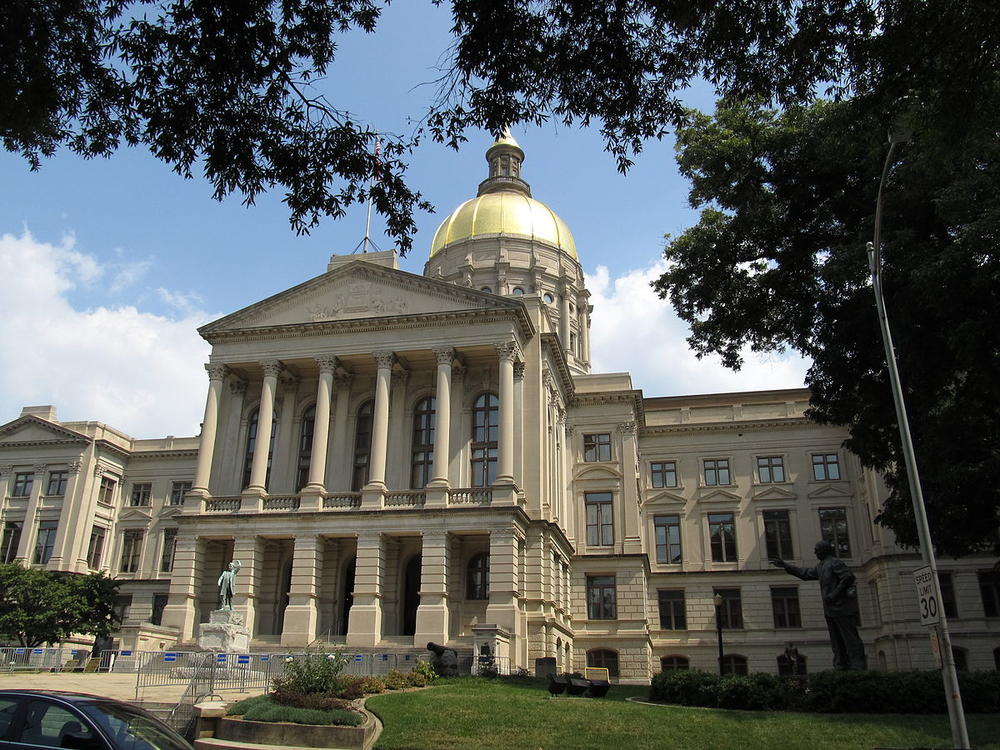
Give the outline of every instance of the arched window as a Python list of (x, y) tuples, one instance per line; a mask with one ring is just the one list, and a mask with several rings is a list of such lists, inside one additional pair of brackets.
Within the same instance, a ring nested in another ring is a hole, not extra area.
[(512, 291), (513, 295), (516, 296), (523, 296), (524, 294), (524, 289), (520, 287), (514, 287)]
[(411, 473), (411, 488), (424, 488), (433, 477), (433, 457), (435, 437), (436, 411), (436, 400), (433, 396), (419, 400), (415, 407), (413, 421)]
[[(259, 421), (259, 408), (254, 410), (249, 419), (245, 455), (243, 478), (243, 488), (247, 487), (250, 482)], [(270, 438), (267, 459), (267, 467), (265, 481), (265, 488), (269, 485), (271, 466), (276, 432), (278, 421), (278, 416), (276, 412), (272, 419)]]
[(466, 598), (470, 600), (485, 600), (489, 598), (489, 589), (488, 585), (489, 573), (489, 555), (485, 553), (480, 553), (473, 556), (469, 561), (467, 569), (467, 581)]
[(300, 491), (308, 483), (316, 412), (315, 406), (311, 406), (303, 413), (298, 455), (297, 491)]
[(471, 485), (475, 487), (490, 486), (495, 483), (497, 455), (499, 415), (499, 399), (495, 394), (486, 393), (479, 396), (474, 403), (473, 412), (471, 455), (472, 478)]
[(958, 671), (968, 671), (968, 661), (967, 650), (963, 648), (952, 646), (952, 652), (957, 672)]
[(360, 491), (368, 482), (372, 435), (372, 429), (373, 401), (368, 401), (359, 408), (357, 413), (352, 482), (352, 491)]
[(587, 667), (602, 667), (608, 669), (610, 678), (615, 679), (619, 677), (619, 671), (618, 652), (607, 649), (596, 649), (587, 652)]
[(721, 671), (723, 675), (748, 675), (748, 663), (746, 657), (739, 655), (728, 654), (723, 657)]
[(796, 655), (791, 659), (787, 653), (783, 653), (777, 656), (777, 664), (779, 676), (798, 676), (807, 674), (807, 668), (806, 657), (800, 654)]
[(670, 671), (685, 670), (689, 670), (689, 661), (687, 657), (681, 656), (665, 656), (660, 658), (661, 671), (666, 672)]

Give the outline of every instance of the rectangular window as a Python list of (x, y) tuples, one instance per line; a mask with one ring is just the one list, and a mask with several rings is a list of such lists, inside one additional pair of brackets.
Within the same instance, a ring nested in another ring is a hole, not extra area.
[(168, 528), (163, 530), (162, 550), (161, 554), (160, 571), (168, 573), (172, 571), (174, 563), (174, 558), (176, 546), (177, 528)]
[(611, 461), (611, 445), (609, 433), (601, 433), (597, 434), (584, 434), (583, 438), (584, 452), (584, 461), (588, 462), (607, 461)]
[(797, 586), (789, 587), (771, 587), (771, 596), (775, 628), (796, 628), (801, 627), (801, 620)]
[(27, 497), (31, 494), (34, 478), (34, 472), (19, 472), (14, 474), (14, 481), (11, 493), (11, 497)]
[(979, 584), (985, 617), (1000, 617), (1000, 573), (992, 571), (979, 571), (978, 576)]
[(591, 546), (610, 546), (614, 543), (612, 494), (608, 492), (587, 492), (585, 496), (587, 544)]
[(587, 576), (586, 580), (588, 611), (588, 619), (595, 620), (616, 620), (616, 592), (614, 576)]
[(142, 544), (145, 532), (141, 529), (130, 529), (123, 532), (123, 537), (122, 552), (119, 569), (120, 573), (134, 573), (138, 571), (140, 562)]
[(150, 618), (150, 623), (156, 625), (162, 625), (162, 620), (163, 612), (168, 602), (168, 594), (154, 594), (153, 599), (152, 611)]
[(780, 558), (785, 559), (794, 557), (793, 551), (790, 519), (788, 510), (762, 511), (764, 525), (767, 557), (772, 558)]
[(151, 490), (152, 487), (151, 483), (138, 483), (133, 485), (130, 503), (132, 507), (150, 506)]
[(733, 513), (714, 513), (708, 515), (711, 548), (713, 562), (737, 562), (735, 526), (735, 518)]
[(729, 463), (729, 459), (705, 459), (703, 462), (704, 482), (706, 486), (730, 485), (731, 481)]
[(64, 496), (66, 491), (68, 476), (68, 471), (64, 470), (54, 471), (49, 473), (48, 485), (46, 494), (50, 496)]
[(717, 613), (721, 620), (721, 626), (725, 629), (743, 629), (741, 593), (739, 588), (718, 588), (713, 590), (713, 595), (720, 595), (722, 599), (721, 604), (717, 609)]
[(103, 504), (110, 505), (114, 505), (115, 501), (115, 494), (117, 486), (117, 480), (111, 476), (102, 475), (98, 495), (98, 501)]
[(652, 487), (657, 488), (673, 488), (678, 487), (676, 466), (676, 462), (672, 461), (667, 461), (663, 462), (652, 462), (650, 465)]
[(946, 617), (954, 619), (958, 618), (957, 606), (952, 573), (944, 573), (939, 571), (938, 574), (941, 591), (943, 609)]
[(812, 454), (812, 467), (814, 479), (818, 481), (836, 480), (840, 479), (839, 459), (837, 454)]
[(869, 590), (878, 624), (882, 624), (884, 618), (882, 609), (882, 605), (879, 593), (878, 579), (873, 579), (869, 581)]
[(658, 590), (658, 601), (660, 628), (668, 630), (686, 630), (686, 617), (685, 594), (684, 590)]
[(758, 478), (761, 483), (781, 483), (785, 481), (785, 476), (782, 456), (767, 456), (765, 457), (757, 457), (757, 462)]
[(4, 525), (2, 540), (0, 540), (0, 563), (11, 563), (15, 559), (20, 540), (22, 527), (22, 523), (17, 521), (7, 521)]
[(657, 563), (677, 564), (682, 562), (682, 557), (679, 516), (675, 515), (654, 516), (654, 524), (656, 544)]
[(58, 525), (58, 521), (54, 520), (39, 521), (38, 532), (35, 547), (33, 561), (36, 564), (44, 564), (48, 563), (51, 557), (55, 544)]
[(106, 535), (106, 529), (99, 526), (93, 526), (89, 543), (87, 557), (88, 567), (93, 570), (98, 570), (101, 566)]
[(851, 551), (848, 530), (846, 508), (840, 507), (838, 508), (828, 508), (819, 510), (821, 537), (832, 545), (836, 556), (842, 558), (851, 558)]
[(179, 506), (184, 504), (184, 497), (192, 488), (192, 481), (173, 481), (171, 486), (170, 505), (173, 506)]

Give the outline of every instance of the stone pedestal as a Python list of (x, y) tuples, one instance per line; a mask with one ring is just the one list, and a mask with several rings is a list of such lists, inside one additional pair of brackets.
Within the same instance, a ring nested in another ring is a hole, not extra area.
[(238, 612), (226, 609), (220, 609), (210, 612), (210, 622), (201, 624), (198, 642), (200, 648), (214, 652), (235, 653), (249, 653), (250, 635), (249, 629), (244, 625), (243, 616)]
[(473, 673), (481, 673), (488, 670), (498, 670), (502, 674), (508, 674), (514, 666), (511, 662), (510, 633), (492, 622), (472, 626), (474, 646), (474, 658)]

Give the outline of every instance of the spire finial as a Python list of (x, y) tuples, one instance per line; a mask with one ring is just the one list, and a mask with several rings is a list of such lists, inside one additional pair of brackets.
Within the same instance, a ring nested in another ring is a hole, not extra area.
[(521, 166), (524, 160), (524, 152), (510, 133), (510, 128), (505, 126), (500, 135), (486, 152), (486, 159), (489, 165), (489, 177), (479, 185), (478, 195), (503, 190), (510, 190), (522, 193), (531, 197), (530, 187), (521, 177)]

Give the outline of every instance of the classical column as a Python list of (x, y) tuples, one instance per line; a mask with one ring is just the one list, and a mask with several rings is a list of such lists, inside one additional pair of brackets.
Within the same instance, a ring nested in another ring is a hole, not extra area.
[(63, 498), (54, 550), (48, 566), (49, 570), (62, 570), (87, 573), (87, 568), (80, 569), (77, 564), (79, 546), (90, 541), (92, 515), (86, 512), (85, 504), (77, 500), (81, 463), (77, 461), (67, 464), (68, 479)]
[(514, 361), (519, 351), (515, 340), (509, 340), (495, 345), (499, 358), (499, 446), (498, 467), (496, 484), (513, 484), (514, 448)]
[[(624, 530), (622, 551), (626, 554), (641, 554), (642, 550), (638, 491), (636, 481), (625, 481), (622, 487), (622, 512), (624, 516), (622, 526)], [(636, 435), (637, 427), (634, 421), (619, 424), (617, 429), (621, 436), (621, 444), (622, 468), (626, 475), (634, 474), (638, 459), (638, 455)]]
[(393, 352), (381, 351), (373, 353), (378, 368), (377, 372), (370, 462), (369, 481), (367, 487), (385, 490), (385, 476), (388, 436), (389, 403), (392, 368), (396, 358)]
[(209, 485), (217, 431), (221, 393), (224, 379), (228, 369), (225, 365), (209, 363), (205, 365), (210, 380), (204, 415), (194, 480), (191, 492), (206, 497), (210, 494)]
[(410, 444), (409, 435), (412, 430), (412, 421), (407, 423), (406, 401), (407, 397), (407, 385), (410, 373), (397, 363), (391, 374), (388, 429), (386, 444), (386, 472), (383, 478), (387, 486), (397, 488), (410, 488), (410, 456), (406, 454)]
[(267, 467), (273, 418), (275, 395), (278, 376), (283, 366), (278, 360), (268, 360), (260, 363), (264, 372), (264, 376), (258, 414), (256, 438), (249, 486), (246, 489), (266, 494)]
[(320, 578), (323, 564), (322, 558), (324, 538), (314, 535), (295, 537), (294, 546), (289, 601), (285, 611), (283, 631), (281, 637), (281, 646), (306, 646), (316, 640), (318, 633), (318, 611), (317, 602)]
[(421, 556), (421, 578), (414, 639), (414, 646), (421, 646), (431, 641), (441, 644), (448, 643), (450, 617), (448, 597), (448, 578), (450, 542), (449, 535), (445, 531), (424, 532)]
[(454, 347), (441, 347), (433, 349), (438, 362), (437, 371), (434, 460), (432, 484), (449, 487), (450, 434), (451, 422), (451, 394), (452, 364), (455, 354)]
[(297, 490), (296, 483), (298, 463), (298, 442), (301, 432), (301, 420), (295, 419), (298, 412), (298, 392), (299, 378), (285, 370), (278, 377), (278, 393), (275, 398), (275, 409), (278, 419), (271, 462), (271, 475), (268, 483), (270, 492), (279, 493), (288, 493)]
[(515, 483), (520, 487), (524, 487), (523, 460), (523, 453), (524, 449), (523, 440), (524, 431), (523, 424), (523, 394), (525, 363), (522, 361), (514, 363), (513, 368), (514, 385), (513, 394), (513, 407), (514, 413), (513, 420), (514, 444), (514, 459), (513, 474), (515, 478)]
[(37, 511), (42, 492), (46, 464), (36, 464), (33, 468), (34, 476), (31, 491), (27, 503), (21, 535), (15, 561), (26, 566), (34, 563), (34, 548), (37, 537), (39, 520)]
[(580, 329), (582, 358), (589, 367), (590, 361), (590, 313), (593, 307), (585, 302), (579, 306), (581, 312)]
[(199, 619), (198, 607), (201, 591), (201, 578), (203, 574), (204, 554), (204, 543), (193, 536), (179, 534), (175, 542), (174, 566), (171, 574), (168, 601), (163, 613), (162, 623), (166, 626), (179, 629), (178, 639), (181, 643), (194, 640)]
[(331, 484), (338, 491), (347, 491), (351, 489), (352, 466), (353, 458), (348, 431), (348, 415), (352, 376), (348, 375), (339, 375), (334, 378), (336, 389), (336, 398), (333, 425), (333, 438), (328, 458), (333, 458), (333, 473)]
[(315, 414), (308, 483), (305, 487), (305, 491), (321, 493), (325, 491), (325, 482), (330, 416), (334, 371), (338, 365), (338, 359), (332, 356), (315, 358), (319, 369), (319, 380), (316, 399)]
[(569, 286), (564, 284), (560, 300), (561, 301), (560, 316), (560, 328), (559, 333), (563, 350), (567, 355), (571, 352), (570, 333), (571, 329), (570, 320), (570, 291)]
[[(252, 639), (256, 632), (256, 621), (258, 612), (263, 562), (263, 552), (260, 538), (255, 535), (238, 537), (234, 543), (232, 559), (241, 562), (241, 568), (235, 580), (235, 586), (232, 603), (233, 610), (243, 614), (245, 625)], [(225, 560), (223, 564), (228, 565), (229, 560)]]
[(353, 602), (349, 614), (349, 621), (346, 642), (347, 646), (361, 646), (374, 647), (382, 640), (383, 593), (385, 561), (385, 549), (383, 537), (380, 532), (365, 532), (358, 535)]

